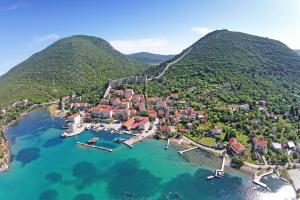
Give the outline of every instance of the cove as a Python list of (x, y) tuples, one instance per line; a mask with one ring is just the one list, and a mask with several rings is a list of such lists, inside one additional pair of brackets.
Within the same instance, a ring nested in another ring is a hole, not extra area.
[[(64, 121), (59, 119), (52, 119), (44, 108), (30, 113), (13, 126), (7, 129), (5, 133), (10, 142), (11, 154), (15, 155), (8, 173), (0, 174), (0, 199), (10, 200), (27, 199), (47, 200), (54, 199), (69, 200), (92, 199), (111, 200), (122, 200), (125, 192), (135, 193), (136, 199), (151, 198), (156, 200), (165, 199), (165, 194), (178, 193), (186, 200), (219, 200), (262, 199), (261, 192), (266, 199), (269, 193), (254, 191), (251, 176), (235, 171), (227, 171), (223, 179), (206, 180), (207, 176), (212, 174), (215, 169), (221, 164), (219, 159), (200, 151), (189, 152), (185, 157), (179, 155), (176, 148), (171, 146), (168, 150), (164, 150), (165, 142), (149, 139), (137, 144), (132, 150), (121, 144), (116, 143), (114, 139), (120, 137), (128, 137), (103, 132), (97, 133), (90, 131), (86, 131), (80, 135), (72, 138), (62, 139), (58, 136), (63, 132)], [(113, 149), (113, 153), (81, 147), (75, 144), (77, 141), (84, 142), (96, 135), (100, 138), (100, 145)]]

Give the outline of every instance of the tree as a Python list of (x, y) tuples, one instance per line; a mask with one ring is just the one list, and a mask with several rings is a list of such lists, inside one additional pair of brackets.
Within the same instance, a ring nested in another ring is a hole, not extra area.
[(239, 157), (234, 157), (233, 159), (232, 157), (231, 164), (234, 168), (235, 167), (239, 169), (240, 168), (244, 165), (244, 161)]
[(63, 103), (62, 100), (63, 102), (62, 97), (60, 97), (59, 106), (58, 104), (58, 108), (60, 111), (63, 107)]

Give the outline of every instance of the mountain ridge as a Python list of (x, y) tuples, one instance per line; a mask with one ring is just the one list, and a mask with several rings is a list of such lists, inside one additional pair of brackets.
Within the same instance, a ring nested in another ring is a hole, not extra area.
[(157, 54), (146, 52), (137, 52), (139, 53), (128, 54), (129, 56), (146, 64), (156, 65), (164, 62), (174, 57), (176, 55), (170, 55), (172, 54), (167, 55)]
[[(121, 53), (113, 48), (108, 42), (103, 39), (92, 36), (80, 35), (76, 35), (58, 40), (43, 50), (34, 54), (30, 57), (16, 66), (0, 77), (0, 105), (12, 103), (12, 102), (21, 98), (27, 98), (34, 102), (41, 102), (49, 100), (49, 97), (56, 98), (74, 91), (90, 88), (102, 88), (108, 79), (116, 79), (128, 76), (142, 74), (149, 66)], [(45, 96), (45, 93), (50, 94)]]
[[(214, 96), (228, 103), (233, 103), (252, 102), (258, 99), (264, 98), (269, 99), (277, 112), (287, 111), (281, 106), (282, 99), (285, 99), (284, 105), (292, 104), (294, 95), (299, 94), (300, 88), (299, 89), (300, 82), (298, 78), (300, 75), (300, 58), (289, 48), (284, 44), (279, 41), (252, 35), (238, 32), (233, 32), (226, 30), (217, 30), (206, 35), (190, 46), (191, 50), (185, 57), (175, 64), (169, 67), (165, 74), (160, 80), (153, 84), (152, 94), (168, 94), (174, 91), (180, 91), (194, 95), (203, 95), (203, 90), (207, 90), (213, 93), (218, 93)], [(146, 73), (150, 76), (156, 75), (163, 70), (167, 62), (153, 68), (150, 68)], [(223, 88), (221, 90), (216, 88)], [(193, 90), (193, 92), (186, 92)]]

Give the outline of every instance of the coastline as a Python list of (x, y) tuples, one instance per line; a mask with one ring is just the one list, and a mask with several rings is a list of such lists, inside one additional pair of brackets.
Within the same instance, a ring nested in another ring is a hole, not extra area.
[[(222, 153), (222, 151), (216, 150), (209, 147), (203, 146), (203, 145), (198, 143), (183, 135), (183, 138), (181, 139), (172, 139), (170, 140), (171, 144), (172, 144), (178, 148), (187, 149), (196, 146), (196, 145), (201, 146), (205, 149), (201, 149), (201, 150), (211, 154), (212, 155), (216, 156), (220, 156)], [(257, 165), (251, 164), (254, 166), (249, 166), (247, 162), (246, 164), (239, 169), (235, 169), (231, 168), (230, 164), (231, 158), (227, 156), (226, 157), (227, 161), (225, 162), (225, 166), (235, 171), (240, 171), (248, 174), (254, 176), (260, 166), (255, 166)]]
[(3, 159), (0, 159), (0, 173), (4, 173), (9, 171), (10, 163), (10, 158), (11, 154), (10, 149), (10, 145), (8, 140), (6, 136), (6, 130), (16, 123), (23, 117), (27, 115), (29, 113), (35, 111), (39, 109), (47, 106), (47, 104), (45, 105), (41, 105), (35, 104), (23, 112), (19, 113), (16, 119), (10, 121), (6, 124), (3, 125), (0, 129), (3, 133), (3, 138), (0, 139), (0, 148), (4, 155), (3, 154)]

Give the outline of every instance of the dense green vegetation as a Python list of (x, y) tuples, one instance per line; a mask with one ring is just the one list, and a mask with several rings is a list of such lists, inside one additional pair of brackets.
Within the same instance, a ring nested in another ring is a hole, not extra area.
[(231, 161), (231, 165), (234, 167), (238, 168), (238, 169), (242, 167), (244, 165), (244, 161), (239, 157), (233, 157)]
[(144, 52), (139, 52), (141, 53), (137, 53), (129, 54), (129, 56), (146, 64), (156, 65), (164, 62), (174, 57), (174, 55), (165, 55), (155, 54)]
[(98, 88), (102, 91), (104, 85), (108, 79), (114, 79), (143, 73), (149, 66), (139, 62), (128, 56), (122, 54), (113, 48), (109, 43), (102, 39), (89, 36), (72, 36), (58, 41), (48, 47), (44, 50), (35, 54), (25, 61), (13, 68), (6, 74), (0, 77), (0, 107), (10, 104), (16, 100), (26, 98), (37, 103), (42, 102), (68, 94), (72, 91), (91, 90)]
[[(209, 122), (196, 124), (190, 135), (199, 141), (208, 144), (212, 144), (224, 138), (207, 139), (209, 130), (216, 124), (223, 128), (223, 132), (232, 132), (247, 148), (247, 155), (250, 162), (251, 158), (251, 146), (247, 136), (263, 137), (270, 142), (283, 142), (287, 140), (299, 142), (300, 130), (299, 114), (300, 102), (300, 57), (296, 53), (281, 42), (269, 39), (231, 31), (222, 30), (213, 32), (202, 38), (190, 47), (191, 51), (181, 60), (170, 67), (162, 78), (147, 85), (147, 94), (167, 96), (172, 92), (179, 92), (181, 99), (193, 104), (196, 109), (207, 112), (209, 116)], [(274, 163), (280, 163), (287, 162), (286, 153), (269, 150), (266, 156), (268, 160)], [(270, 116), (258, 110), (261, 106), (256, 103), (261, 99), (268, 101), (265, 107)], [(233, 112), (229, 109), (229, 105), (241, 105), (243, 104), (249, 105), (249, 110), (239, 109)], [(165, 63), (147, 71), (149, 75), (157, 74), (163, 70)]]
[[(251, 102), (258, 99), (268, 99), (277, 105), (281, 105), (282, 100), (290, 104), (299, 92), (300, 59), (293, 51), (283, 44), (278, 41), (246, 34), (222, 30), (213, 32), (202, 38), (191, 46), (192, 50), (181, 61), (170, 67), (163, 78), (160, 82), (169, 86), (164, 91), (167, 93), (172, 90), (179, 90), (200, 95), (206, 92), (214, 92), (218, 98), (228, 103)], [(278, 112), (285, 111), (285, 107), (276, 106)], [(157, 67), (158, 69), (163, 67), (163, 65)]]

